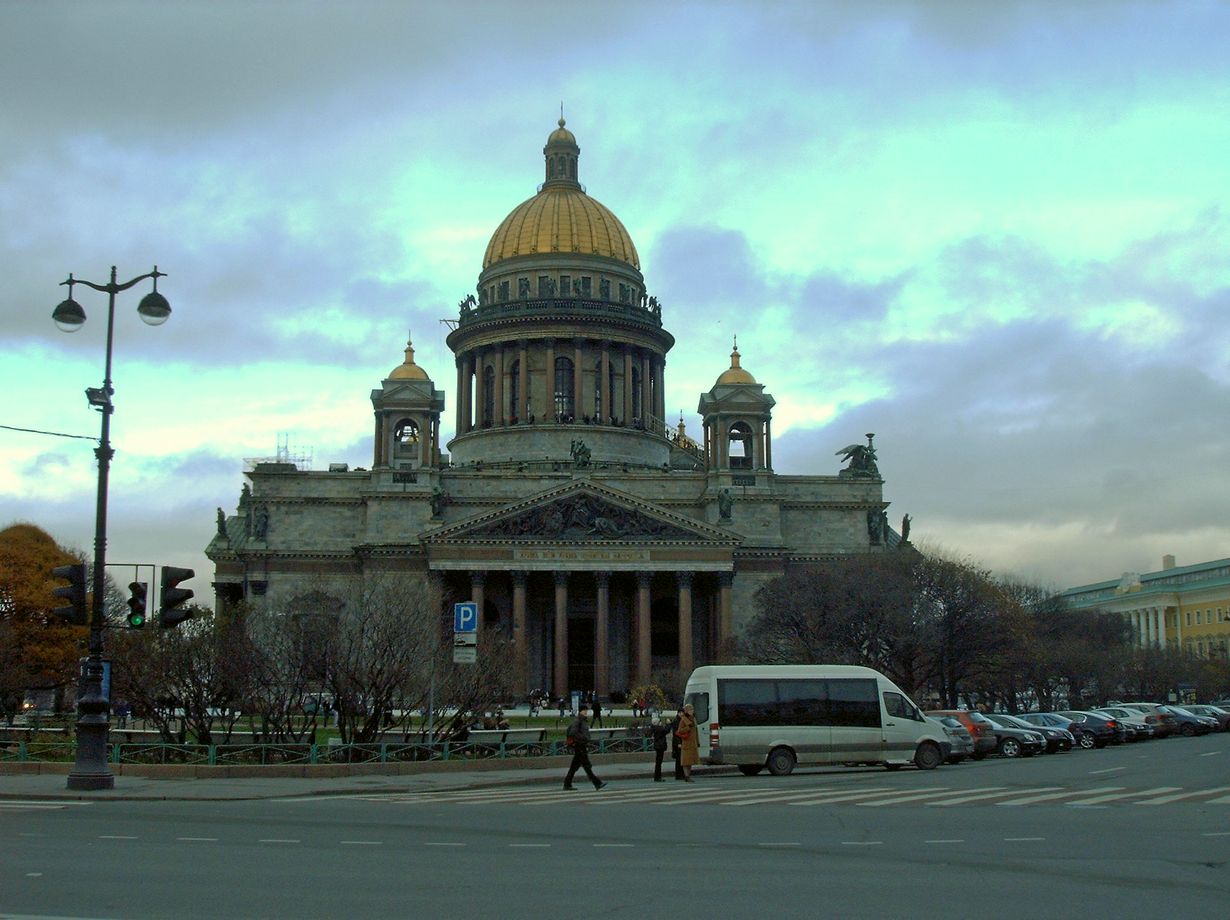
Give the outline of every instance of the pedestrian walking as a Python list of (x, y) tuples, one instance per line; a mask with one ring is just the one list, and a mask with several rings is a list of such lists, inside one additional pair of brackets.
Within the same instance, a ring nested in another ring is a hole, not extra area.
[(694, 765), (699, 762), (697, 728), (692, 704), (685, 704), (676, 733), (679, 738), (681, 751), (680, 762), (684, 775), (684, 782), (693, 782), (691, 775), (691, 770)]
[(578, 715), (569, 726), (567, 732), (567, 743), (572, 749), (572, 759), (562, 787), (566, 790), (573, 790), (572, 781), (578, 769), (583, 769), (596, 791), (607, 785), (594, 774), (588, 755), (590, 739), (587, 706), (583, 703), (579, 706)]
[(671, 752), (674, 765), (674, 780), (681, 781), (685, 779), (685, 775), (682, 768), (681, 759), (681, 740), (678, 734), (679, 726), (683, 713), (681, 708), (677, 712), (670, 725)]
[(652, 721), (651, 730), (655, 754), (654, 782), (663, 782), (662, 766), (667, 746), (668, 727), (664, 725), (659, 717), (655, 716)]
[(592, 727), (602, 727), (602, 704), (596, 690), (592, 692), (593, 712)]

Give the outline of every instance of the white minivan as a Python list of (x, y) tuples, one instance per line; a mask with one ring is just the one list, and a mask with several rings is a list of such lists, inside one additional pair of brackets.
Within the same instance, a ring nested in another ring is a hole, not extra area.
[(892, 770), (911, 763), (922, 769), (934, 769), (948, 757), (950, 743), (941, 727), (929, 720), (899, 687), (878, 671), (865, 667), (837, 665), (718, 665), (696, 668), (686, 684), (686, 701), (694, 706), (701, 761), (712, 764), (734, 764), (746, 775), (754, 775), (766, 768), (774, 775), (788, 775), (797, 764), (876, 763)]

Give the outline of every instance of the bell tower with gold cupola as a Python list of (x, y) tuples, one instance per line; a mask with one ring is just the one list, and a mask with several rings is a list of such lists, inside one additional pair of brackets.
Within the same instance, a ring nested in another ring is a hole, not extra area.
[(711, 471), (730, 473), (736, 484), (755, 485), (757, 476), (772, 471), (771, 413), (775, 400), (742, 364), (736, 337), (730, 357), (731, 366), (720, 374), (711, 390), (701, 395), (698, 410), (704, 424), (704, 450), (707, 468)]
[(413, 341), (408, 336), (403, 363), (391, 371), (380, 389), (372, 390), (371, 395), (375, 416), (375, 430), (373, 468), (416, 469), (435, 468), (440, 465), (440, 419), (445, 403), (443, 391), (437, 389), (425, 370), (415, 363)]

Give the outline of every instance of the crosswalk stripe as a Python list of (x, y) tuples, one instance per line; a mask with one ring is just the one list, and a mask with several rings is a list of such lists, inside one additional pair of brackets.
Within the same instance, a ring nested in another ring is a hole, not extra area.
[[(834, 791), (814, 791), (807, 793), (800, 792), (793, 797), (791, 804), (809, 805), (840, 801), (853, 798), (889, 794), (896, 790), (891, 787), (868, 787), (861, 790), (840, 792)], [(756, 794), (749, 798), (743, 798), (739, 801), (730, 804), (747, 805), (776, 802), (778, 798), (770, 795)]]
[(933, 791), (926, 791), (892, 797), (879, 801), (865, 801), (854, 803), (861, 807), (881, 807), (898, 804), (903, 802), (914, 801), (946, 795), (948, 790), (935, 790)]
[(1157, 805), (1168, 804), (1172, 802), (1207, 794), (1212, 795), (1218, 793), (1230, 791), (1230, 787), (1217, 787), (1212, 789), (1198, 790), (1187, 792), (1181, 792), (1170, 795), (1161, 796), (1147, 801), (1136, 802), (1135, 805)]
[(1141, 797), (1179, 791), (1182, 787), (1158, 787), (1148, 790), (1126, 791), (1096, 796), (1089, 798), (1070, 801), (1065, 804), (1071, 805), (1092, 805), (1119, 800), (1126, 798)]
[[(878, 790), (874, 789), (817, 795), (798, 800), (793, 803), (804, 806), (850, 803), (857, 799), (874, 798), (899, 795), (909, 791), (884, 787)], [(937, 791), (947, 791), (945, 788)]]
[[(972, 794), (962, 793), (956, 796), (939, 801), (924, 803), (929, 806), (940, 807), (953, 806), (981, 800), (1014, 794), (1015, 790), (1011, 790), (1006, 787), (988, 787), (983, 790), (969, 790)], [(1061, 787), (1044, 787), (1051, 789), (1057, 789)]]
[(1119, 791), (1125, 787), (1104, 787), (1099, 789), (1087, 790), (1069, 790), (1024, 797), (995, 803), (1000, 806), (1017, 806), (1057, 800), (1077, 795), (1082, 795), (1090, 793), (1107, 793)]

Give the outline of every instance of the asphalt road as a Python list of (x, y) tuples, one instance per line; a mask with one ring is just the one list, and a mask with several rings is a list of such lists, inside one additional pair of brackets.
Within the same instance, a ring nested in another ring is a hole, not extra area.
[(925, 772), (848, 769), (801, 771), (790, 777), (709, 776), (689, 785), (621, 779), (599, 792), (585, 785), (570, 794), (546, 783), (482, 790), (235, 802), (5, 802), (0, 809), (0, 916), (123, 918), (428, 916), (433, 917), (672, 917), (713, 914), (725, 917), (940, 918), (1219, 918), (1230, 916), (1230, 736), (1218, 735), (1011, 761), (996, 759)]

